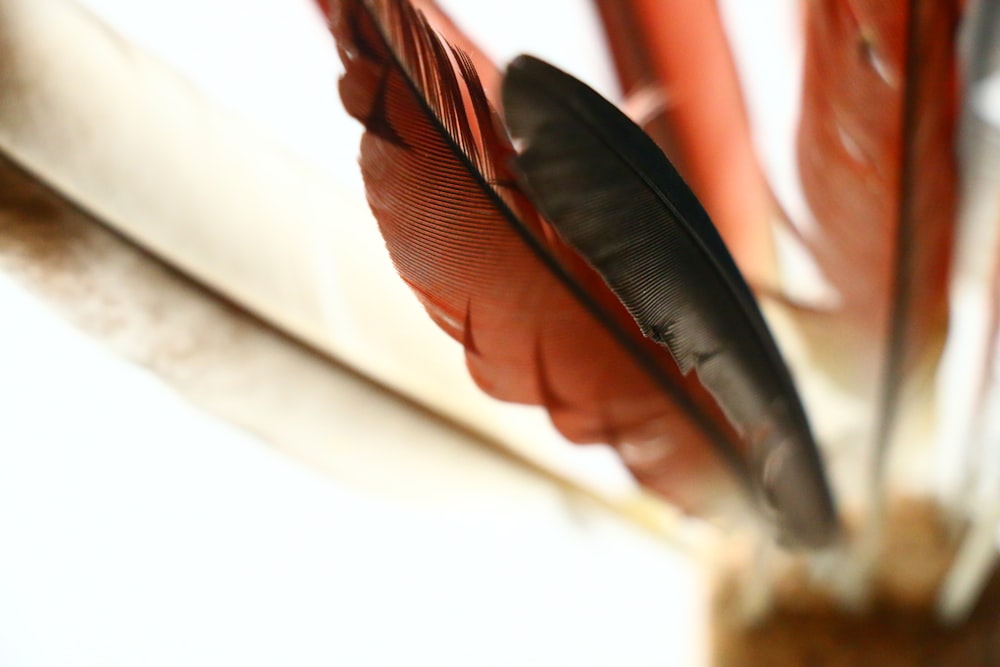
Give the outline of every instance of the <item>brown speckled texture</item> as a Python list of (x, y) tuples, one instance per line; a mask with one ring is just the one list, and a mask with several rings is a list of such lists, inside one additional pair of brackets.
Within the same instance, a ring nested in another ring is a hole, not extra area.
[(760, 621), (749, 625), (741, 621), (736, 602), (739, 576), (733, 569), (721, 575), (713, 604), (713, 667), (986, 667), (1000, 664), (1000, 581), (995, 575), (972, 616), (963, 624), (955, 628), (942, 626), (931, 611), (939, 582), (952, 557), (954, 530), (946, 525), (936, 507), (925, 501), (898, 502), (891, 512), (886, 542), (880, 557), (871, 602), (864, 611), (852, 613), (836, 606), (827, 594), (809, 586), (799, 570), (793, 569), (780, 580), (772, 612)]

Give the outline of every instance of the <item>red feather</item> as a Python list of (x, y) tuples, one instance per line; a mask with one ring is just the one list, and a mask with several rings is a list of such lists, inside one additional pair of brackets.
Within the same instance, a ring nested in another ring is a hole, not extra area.
[(781, 215), (755, 155), (740, 85), (718, 8), (714, 2), (683, 0), (594, 0), (601, 14), (619, 80), (626, 95), (634, 95), (650, 89), (659, 91), (664, 99), (663, 113), (647, 122), (644, 128), (676, 166), (712, 218), (742, 270), (756, 282), (770, 282), (775, 268), (770, 226)]
[[(500, 70), (492, 60), (440, 7), (436, 0), (411, 0), (411, 4), (421, 12), (427, 21), (447, 43), (461, 50), (471, 61), (477, 73), (486, 96), (494, 108), (499, 108), (499, 94), (502, 78)], [(317, 6), (325, 17), (331, 15), (331, 0), (315, 0)]]
[(479, 48), (478, 44), (472, 39), (443, 11), (435, 0), (411, 0), (411, 4), (424, 15), (427, 21), (446, 42), (464, 53), (472, 63), (488, 100), (494, 109), (500, 109), (499, 99), (502, 80), (502, 73), (489, 56)]
[(799, 157), (803, 187), (818, 226), (806, 239), (822, 271), (839, 295), (839, 306), (825, 326), (825, 346), (836, 345), (835, 364), (854, 375), (845, 379), (862, 391), (882, 385), (882, 430), (891, 427), (901, 378), (943, 335), (946, 313), (946, 294), (956, 196), (955, 124), (956, 120), (956, 32), (962, 4), (956, 0), (916, 0), (911, 2), (876, 0), (829, 0), (807, 3), (807, 44), (803, 106), (799, 136)]
[(573, 441), (613, 443), (640, 482), (690, 510), (711, 511), (720, 499), (732, 497), (734, 478), (748, 479), (745, 448), (709, 395), (691, 378), (683, 378), (666, 350), (644, 338), (629, 314), (594, 272), (558, 241), (520, 192), (507, 165), (513, 150), (484, 96), (471, 63), (440, 40), (420, 13), (402, 0), (347, 0), (333, 4), (332, 26), (346, 69), (340, 92), (348, 111), (366, 125), (360, 160), (370, 203), (396, 268), (441, 328), (465, 346), (468, 368), (481, 389), (500, 400), (544, 405), (561, 434)]

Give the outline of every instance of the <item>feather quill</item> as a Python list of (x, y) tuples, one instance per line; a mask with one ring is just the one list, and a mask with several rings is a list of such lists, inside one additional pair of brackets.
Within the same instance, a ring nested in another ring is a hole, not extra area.
[(587, 264), (557, 238), (519, 190), (509, 166), (514, 152), (484, 97), (470, 61), (435, 36), (423, 16), (401, 0), (347, 0), (333, 5), (332, 25), (346, 69), (340, 90), (347, 110), (366, 125), (360, 159), (371, 205), (397, 270), (421, 300), (431, 317), (465, 348), (468, 367), (479, 387), (500, 400), (545, 406), (558, 430), (571, 441), (612, 443), (640, 482), (690, 511), (716, 513), (750, 478), (747, 448), (718, 407), (714, 405), (697, 382), (683, 376), (667, 350), (645, 339), (622, 305)]
[(806, 240), (822, 272), (840, 297), (837, 309), (823, 320), (824, 337), (815, 340), (817, 350), (834, 350), (825, 359), (845, 383), (876, 406), (873, 459), (874, 481), (881, 479), (885, 453), (897, 419), (904, 382), (921, 363), (934, 357), (944, 329), (947, 281), (955, 203), (954, 131), (956, 111), (955, 42), (960, 3), (955, 0), (920, 0), (888, 3), (877, 0), (835, 0), (807, 4), (806, 57), (798, 158), (804, 191), (816, 223)]
[(514, 137), (525, 143), (517, 164), (538, 207), (568, 243), (590, 262), (632, 314), (644, 334), (669, 349), (683, 373), (695, 376), (749, 445), (756, 485), (793, 523), (786, 527), (799, 538), (814, 544), (827, 540), (836, 528), (835, 512), (812, 434), (791, 378), (750, 291), (704, 209), (653, 141), (611, 104), (581, 82), (542, 61), (524, 55), (509, 66), (503, 87), (506, 117)]

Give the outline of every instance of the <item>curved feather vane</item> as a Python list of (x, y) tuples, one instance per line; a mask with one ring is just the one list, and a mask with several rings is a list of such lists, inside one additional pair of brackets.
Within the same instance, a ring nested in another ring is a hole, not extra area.
[[(746, 445), (698, 382), (681, 374), (667, 350), (645, 339), (622, 305), (592, 270), (557, 238), (519, 191), (509, 167), (514, 152), (486, 102), (469, 61), (437, 39), (422, 16), (403, 0), (350, 0), (335, 4), (332, 25), (347, 70), (340, 89), (347, 110), (365, 123), (361, 162), (371, 204), (395, 265), (438, 324), (465, 347), (468, 367), (479, 386), (498, 399), (546, 406), (556, 427), (572, 442), (611, 442), (640, 482), (692, 511), (715, 513), (722, 501), (733, 497), (733, 479), (747, 487), (750, 467)], [(782, 506), (776, 520), (786, 530), (800, 526), (785, 515), (796, 510)], [(814, 543), (826, 537), (800, 530), (789, 538)]]
[(818, 350), (835, 346), (837, 354), (826, 356), (843, 381), (878, 405), (875, 457), (878, 471), (900, 406), (902, 384), (919, 362), (933, 357), (943, 332), (946, 312), (946, 290), (955, 206), (954, 130), (956, 113), (955, 42), (960, 0), (915, 0), (907, 3), (878, 0), (833, 0), (808, 3), (805, 77), (799, 141), (799, 160), (804, 191), (816, 220), (815, 230), (807, 240), (818, 264), (839, 297), (839, 308), (824, 326), (826, 337), (815, 344)]
[(755, 483), (787, 517), (793, 517), (796, 537), (815, 543), (828, 538), (836, 524), (832, 501), (806, 417), (789, 374), (751, 294), (704, 209), (653, 141), (611, 104), (576, 79), (537, 59), (522, 55), (509, 66), (503, 87), (507, 120), (513, 135), (526, 145), (517, 162), (536, 204), (571, 246), (589, 261), (628, 309), (645, 335), (668, 348), (684, 374), (693, 372), (748, 443), (755, 462)]

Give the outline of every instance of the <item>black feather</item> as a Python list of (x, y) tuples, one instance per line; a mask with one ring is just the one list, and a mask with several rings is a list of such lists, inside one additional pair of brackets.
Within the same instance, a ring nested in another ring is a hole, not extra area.
[(521, 56), (508, 67), (503, 92), (506, 119), (513, 136), (524, 144), (516, 163), (537, 206), (569, 244), (595, 268), (628, 309), (645, 335), (666, 346), (685, 375), (693, 371), (749, 445), (755, 486), (791, 541), (815, 546), (829, 541), (836, 532), (836, 515), (820, 458), (792, 379), (750, 291), (704, 209), (654, 142), (621, 112), (581, 82), (535, 58)]

